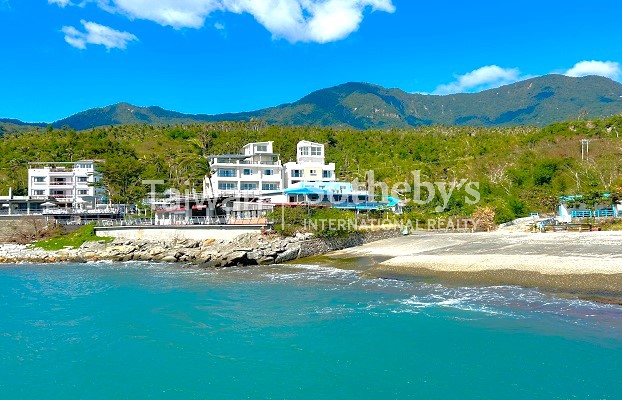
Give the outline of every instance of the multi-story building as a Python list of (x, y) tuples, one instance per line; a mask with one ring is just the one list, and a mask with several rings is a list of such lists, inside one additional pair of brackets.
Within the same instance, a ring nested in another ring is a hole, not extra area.
[(335, 163), (325, 164), (325, 150), (324, 145), (308, 141), (300, 141), (297, 146), (297, 162), (289, 162), (284, 165), (284, 181), (285, 189), (302, 182), (332, 182), (336, 181), (335, 172)]
[(95, 206), (99, 199), (105, 194), (105, 190), (95, 186), (101, 180), (101, 174), (96, 171), (96, 160), (83, 160), (75, 162), (29, 162), (28, 177), (28, 195), (34, 199), (48, 199), (53, 198), (57, 204), (72, 207), (90, 205)]
[(273, 152), (273, 142), (249, 143), (242, 148), (241, 154), (228, 154), (209, 156), (211, 168), (211, 178), (206, 177), (204, 181), (204, 196), (213, 197), (257, 198), (265, 193), (283, 190), (283, 168), (279, 154)]

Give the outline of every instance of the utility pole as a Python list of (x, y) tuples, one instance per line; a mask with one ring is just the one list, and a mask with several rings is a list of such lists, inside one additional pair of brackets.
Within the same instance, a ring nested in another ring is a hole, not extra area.
[(586, 139), (582, 139), (581, 142), (581, 147), (582, 145), (581, 151), (582, 161), (586, 161), (589, 160), (589, 146), (590, 140)]

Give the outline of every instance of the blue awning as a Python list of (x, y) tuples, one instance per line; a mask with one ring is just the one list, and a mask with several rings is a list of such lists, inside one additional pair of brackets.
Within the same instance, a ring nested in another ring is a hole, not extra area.
[(327, 191), (315, 188), (301, 187), (303, 188), (295, 188), (287, 189), (283, 192), (288, 195), (325, 195), (329, 193)]

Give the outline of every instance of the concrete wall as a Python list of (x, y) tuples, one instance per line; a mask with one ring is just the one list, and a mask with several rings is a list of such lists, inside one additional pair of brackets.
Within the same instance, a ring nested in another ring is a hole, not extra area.
[(218, 240), (230, 240), (243, 234), (249, 233), (260, 232), (261, 226), (251, 225), (224, 225), (216, 226), (199, 225), (195, 226), (141, 226), (99, 227), (95, 228), (97, 236), (104, 237), (111, 237), (125, 239), (156, 241), (162, 241), (178, 239), (207, 240), (211, 239)]

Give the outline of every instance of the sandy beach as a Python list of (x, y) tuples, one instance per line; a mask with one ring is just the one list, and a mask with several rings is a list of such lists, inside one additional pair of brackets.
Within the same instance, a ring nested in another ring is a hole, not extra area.
[(586, 295), (622, 298), (622, 232), (556, 233), (520, 233), (495, 232), (470, 234), (446, 234), (424, 233), (376, 242), (332, 253), (331, 257), (343, 260), (373, 258), (383, 260), (364, 270), (367, 276), (389, 278), (417, 277), (464, 283), (499, 285), (514, 285), (536, 287)]

